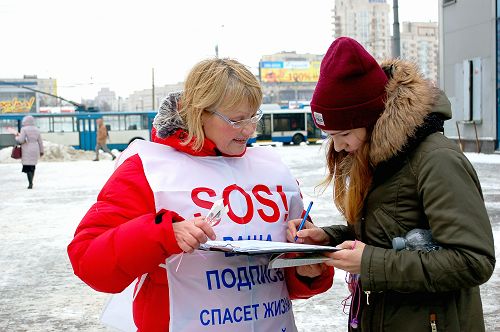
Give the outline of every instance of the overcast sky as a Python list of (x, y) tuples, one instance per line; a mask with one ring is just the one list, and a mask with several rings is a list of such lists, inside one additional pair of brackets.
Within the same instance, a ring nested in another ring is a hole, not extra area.
[[(261, 56), (282, 51), (294, 51), (301, 53), (324, 54), (332, 41), (331, 11), (335, 0), (256, 0), (248, 1), (214, 0), (149, 0), (133, 1), (99, 0), (0, 0), (0, 78), (21, 78), (25, 75), (36, 75), (40, 78), (54, 78), (58, 80), (59, 96), (77, 101), (81, 98), (93, 98), (101, 87), (108, 87), (124, 98), (134, 91), (151, 87), (153, 67), (155, 71), (155, 86), (182, 81), (191, 67), (198, 61), (215, 55), (214, 46), (219, 44), (219, 56), (235, 58), (247, 65), (256, 73)], [(399, 21), (438, 21), (438, 0), (399, 0)]]

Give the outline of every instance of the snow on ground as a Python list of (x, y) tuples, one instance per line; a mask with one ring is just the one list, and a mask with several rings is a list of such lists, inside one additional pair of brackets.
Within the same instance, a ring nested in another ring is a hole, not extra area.
[[(73, 147), (56, 144), (48, 141), (44, 141), (44, 154), (40, 161), (42, 162), (46, 161), (50, 162), (57, 161), (68, 161), (89, 160), (93, 160), (95, 157), (95, 151), (86, 151), (74, 149)], [(12, 149), (11, 146), (0, 150), (0, 163), (19, 163), (19, 161), (11, 158), (10, 157)], [(111, 156), (101, 151), (100, 152), (99, 158), (111, 160)], [(113, 153), (118, 153), (117, 150), (113, 150)]]
[[(26, 190), (27, 180), (19, 162), (10, 158), (11, 147), (0, 150), (0, 229), (0, 331), (113, 331), (99, 324), (99, 315), (108, 295), (94, 291), (74, 276), (65, 250), (80, 220), (94, 201), (100, 189), (114, 169), (109, 155), (102, 155), (100, 162), (92, 162), (95, 152), (85, 152), (47, 143), (45, 156), (37, 166), (33, 190)], [(319, 226), (342, 222), (342, 218), (333, 207), (331, 188), (322, 195), (315, 187), (324, 176), (324, 150), (317, 146), (275, 147), (300, 183), (306, 204), (311, 200), (316, 201), (310, 214)], [(346, 331), (347, 316), (343, 314), (341, 302), (348, 294), (344, 279), (345, 274), (337, 269), (333, 287), (327, 292), (310, 299), (294, 301), (294, 311), (299, 331), (317, 332), (330, 331)], [(475, 166), (481, 180), (486, 204), (492, 222), (497, 245), (500, 240), (500, 155), (466, 154)], [(481, 287), (487, 331), (500, 331), (500, 308), (497, 303), (500, 296), (500, 271), (497, 266), (491, 279)], [(498, 244), (495, 253), (500, 254)]]

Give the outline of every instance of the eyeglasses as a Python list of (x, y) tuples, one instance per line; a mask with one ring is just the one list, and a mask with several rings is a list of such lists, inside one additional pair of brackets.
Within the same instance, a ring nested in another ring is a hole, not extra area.
[(255, 115), (248, 119), (246, 119), (238, 121), (234, 121), (230, 119), (224, 115), (216, 111), (206, 110), (209, 112), (218, 116), (231, 126), (236, 129), (242, 128), (250, 124), (254, 125), (259, 122), (263, 115), (263, 111), (259, 109)]

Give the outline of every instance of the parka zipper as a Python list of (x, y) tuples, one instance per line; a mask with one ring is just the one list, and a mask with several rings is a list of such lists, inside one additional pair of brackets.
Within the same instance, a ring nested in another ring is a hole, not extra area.
[[(363, 217), (361, 217), (361, 221), (360, 225), (361, 231), (361, 239), (364, 233), (364, 230), (366, 225), (365, 224), (366, 218), (364, 216), (365, 212), (364, 209), (366, 208), (363, 208)], [(369, 305), (369, 296), (371, 292), (372, 291), (364, 291), (364, 292), (366, 296), (366, 304)], [(365, 203), (366, 203), (366, 197), (365, 199)], [(365, 204), (363, 205), (365, 206)]]
[(430, 314), (430, 321), (431, 331), (433, 332), (437, 332), (436, 315), (434, 314)]

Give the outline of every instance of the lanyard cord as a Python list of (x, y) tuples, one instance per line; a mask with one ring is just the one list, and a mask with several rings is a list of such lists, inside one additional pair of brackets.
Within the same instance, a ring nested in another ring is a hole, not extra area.
[[(360, 275), (356, 274), (355, 275), (351, 275), (351, 277), (354, 281), (353, 280), (354, 286), (353, 284), (354, 291), (353, 295), (351, 299), (350, 310), (350, 319), (351, 317), (350, 326), (353, 328), (358, 328), (359, 324), (358, 317), (360, 309), (361, 297), (359, 282), (359, 276)], [(357, 306), (355, 315), (353, 315), (354, 303), (355, 300), (357, 300)]]

